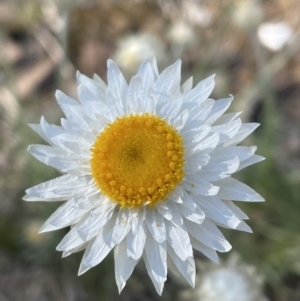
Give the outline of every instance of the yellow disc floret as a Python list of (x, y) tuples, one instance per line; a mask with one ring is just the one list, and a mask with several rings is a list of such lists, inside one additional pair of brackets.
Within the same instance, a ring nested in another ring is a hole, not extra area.
[(119, 118), (109, 125), (100, 133), (91, 149), (92, 154), (91, 163), (92, 175), (101, 192), (106, 195), (113, 201), (118, 203), (123, 207), (139, 208), (144, 203), (152, 207), (160, 201), (164, 200), (169, 193), (181, 182), (184, 176), (183, 165), (184, 167), (184, 150), (182, 138), (175, 128), (169, 125), (161, 118), (155, 115), (144, 114), (140, 115), (132, 115)]

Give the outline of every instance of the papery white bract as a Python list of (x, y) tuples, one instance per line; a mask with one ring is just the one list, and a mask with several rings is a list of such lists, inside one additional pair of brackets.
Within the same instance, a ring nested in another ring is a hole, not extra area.
[(195, 268), (193, 248), (201, 252), (213, 261), (218, 261), (217, 252), (228, 252), (232, 247), (217, 227), (222, 227), (251, 232), (244, 220), (248, 218), (232, 201), (263, 202), (262, 197), (246, 185), (231, 177), (233, 173), (262, 160), (261, 156), (255, 155), (256, 147), (236, 146), (259, 125), (254, 123), (242, 124), (238, 113), (225, 113), (233, 100), (232, 96), (215, 101), (209, 98), (215, 84), (213, 75), (192, 88), (192, 77), (180, 86), (182, 62), (178, 61), (159, 74), (155, 59), (144, 61), (128, 85), (117, 65), (112, 61), (108, 60), (108, 86), (97, 76), (91, 79), (77, 72), (79, 103), (61, 92), (56, 93), (57, 100), (66, 116), (61, 122), (61, 126), (49, 125), (42, 116), (41, 123), (29, 126), (51, 145), (30, 145), (29, 152), (42, 162), (59, 170), (64, 175), (26, 190), (25, 201), (66, 201), (42, 226), (41, 233), (71, 226), (71, 230), (56, 248), (63, 252), (63, 256), (85, 249), (79, 271), (79, 275), (98, 264), (114, 249), (116, 283), (121, 292), (137, 263), (143, 258), (149, 275), (158, 293), (162, 293), (168, 267), (176, 274), (182, 274), (193, 287), (195, 280)]

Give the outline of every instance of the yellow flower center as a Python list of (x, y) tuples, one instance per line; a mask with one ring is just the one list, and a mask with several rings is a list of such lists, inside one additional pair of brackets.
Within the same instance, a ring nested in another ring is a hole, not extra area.
[(121, 207), (139, 208), (144, 203), (151, 207), (165, 199), (168, 194), (181, 182), (184, 176), (183, 165), (184, 167), (184, 149), (182, 139), (176, 129), (166, 123), (162, 118), (153, 115), (145, 114), (140, 115), (131, 115), (116, 119), (112, 124), (108, 125), (102, 133), (97, 138), (91, 149), (92, 154), (91, 163), (92, 175), (100, 190), (112, 200), (120, 204)]

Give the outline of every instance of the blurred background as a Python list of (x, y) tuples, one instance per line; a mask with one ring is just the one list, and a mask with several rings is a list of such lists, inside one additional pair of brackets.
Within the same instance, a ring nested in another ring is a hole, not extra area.
[[(26, 301), (137, 300), (254, 301), (300, 301), (300, 236), (299, 232), (300, 190), (300, 11), (298, 0), (206, 0), (149, 1), (77, 0), (1, 0), (0, 5), (0, 301)], [(38, 228), (59, 204), (29, 203), (21, 201), (25, 189), (57, 176), (57, 172), (30, 157), (26, 150), (29, 144), (44, 143), (26, 124), (38, 123), (42, 114), (51, 123), (58, 124), (62, 114), (54, 98), (55, 89), (60, 89), (77, 99), (75, 75), (76, 69), (90, 77), (95, 73), (106, 80), (106, 60), (112, 57), (119, 65), (128, 79), (135, 73), (142, 60), (156, 55), (160, 71), (180, 57), (183, 62), (183, 81), (193, 74), (195, 83), (216, 72), (216, 87), (212, 96), (217, 99), (232, 94), (236, 97), (231, 111), (243, 111), (242, 118), (244, 122), (260, 122), (261, 126), (244, 145), (258, 145), (258, 153), (268, 159), (256, 166), (251, 166), (237, 176), (265, 197), (266, 203), (239, 204), (249, 217), (254, 234), (222, 230), (234, 248), (229, 254), (220, 254), (220, 265), (214, 265), (197, 252), (197, 282), (195, 290), (189, 288), (183, 280), (170, 274), (162, 296), (156, 294), (143, 265), (139, 264), (120, 296), (115, 285), (112, 254), (98, 266), (77, 278), (77, 272), (82, 254), (75, 254), (63, 259), (55, 247), (69, 229), (38, 235)]]

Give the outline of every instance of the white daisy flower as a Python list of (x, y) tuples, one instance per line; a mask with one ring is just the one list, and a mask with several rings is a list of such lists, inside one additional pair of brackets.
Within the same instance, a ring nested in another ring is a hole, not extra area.
[(61, 120), (61, 126), (49, 125), (42, 116), (41, 123), (30, 127), (51, 145), (31, 145), (28, 150), (40, 161), (57, 169), (65, 175), (28, 189), (24, 201), (67, 201), (43, 224), (40, 233), (71, 226), (71, 230), (56, 248), (65, 256), (85, 249), (79, 271), (79, 275), (98, 264), (114, 249), (116, 283), (121, 292), (137, 263), (142, 259), (158, 293), (161, 294), (167, 277), (167, 268), (184, 276), (192, 287), (195, 282), (195, 268), (193, 248), (200, 251), (214, 261), (218, 260), (216, 251), (227, 252), (232, 248), (218, 227), (222, 227), (251, 232), (243, 220), (248, 218), (232, 201), (263, 201), (262, 197), (246, 185), (231, 177), (233, 173), (262, 160), (261, 156), (255, 155), (256, 147), (236, 146), (259, 125), (254, 123), (242, 124), (238, 113), (223, 114), (229, 107), (233, 97), (217, 100), (208, 98), (214, 87), (214, 76), (207, 78), (192, 89), (192, 77), (180, 87), (181, 62), (177, 61), (159, 75), (155, 59), (144, 61), (128, 85), (119, 69), (112, 59), (108, 61), (108, 86), (97, 75), (92, 79), (77, 73), (79, 103), (61, 92), (56, 93), (57, 100), (67, 118)]
[(193, 44), (197, 39), (196, 34), (192, 26), (191, 26), (187, 23), (183, 21), (179, 21), (177, 20), (170, 28), (168, 35), (169, 40), (178, 47), (179, 46), (185, 46)]

